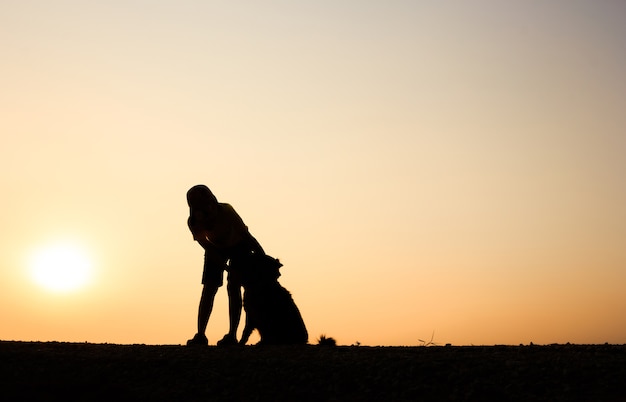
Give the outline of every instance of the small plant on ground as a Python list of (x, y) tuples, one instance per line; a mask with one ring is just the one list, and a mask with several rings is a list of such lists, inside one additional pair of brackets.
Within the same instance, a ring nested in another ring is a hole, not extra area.
[(326, 335), (322, 334), (318, 340), (318, 345), (323, 346), (336, 346), (336, 341), (334, 338), (330, 337), (326, 337)]
[(422, 347), (431, 346), (437, 346), (437, 343), (433, 342), (434, 336), (434, 330), (429, 341), (421, 340), (423, 339), (418, 339), (419, 342), (421, 342), (421, 344), (417, 346), (424, 346)]

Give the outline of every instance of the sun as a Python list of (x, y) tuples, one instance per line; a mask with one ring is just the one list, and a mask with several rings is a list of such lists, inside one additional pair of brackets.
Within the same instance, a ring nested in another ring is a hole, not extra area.
[(30, 263), (30, 273), (35, 283), (48, 290), (56, 292), (66, 292), (78, 290), (88, 284), (91, 279), (93, 266), (90, 259), (84, 249), (75, 244), (65, 243), (58, 243), (49, 245), (37, 250), (32, 256)]

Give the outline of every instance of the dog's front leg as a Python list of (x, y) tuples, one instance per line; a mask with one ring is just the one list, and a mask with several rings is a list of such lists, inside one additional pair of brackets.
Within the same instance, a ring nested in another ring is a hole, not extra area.
[(240, 345), (245, 345), (247, 342), (254, 328), (249, 318), (249, 314), (246, 314), (245, 325), (242, 334), (242, 336), (239, 342)]

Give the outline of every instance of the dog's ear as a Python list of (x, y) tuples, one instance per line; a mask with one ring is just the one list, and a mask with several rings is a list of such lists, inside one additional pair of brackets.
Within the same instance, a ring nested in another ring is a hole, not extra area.
[(269, 280), (276, 280), (280, 275), (279, 269), (284, 265), (277, 259), (268, 255), (263, 255), (258, 257), (257, 264), (256, 268), (258, 269), (264, 279)]
[(278, 269), (284, 265), (279, 261), (279, 259), (272, 257), (268, 255), (259, 256), (263, 265), (268, 268), (274, 269)]

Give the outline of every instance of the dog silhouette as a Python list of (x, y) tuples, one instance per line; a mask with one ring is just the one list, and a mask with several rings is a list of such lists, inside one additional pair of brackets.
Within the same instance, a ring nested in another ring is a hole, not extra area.
[(258, 345), (275, 345), (306, 344), (308, 340), (308, 333), (301, 315), (291, 295), (278, 281), (280, 274), (279, 270), (282, 265), (277, 259), (267, 255), (257, 255), (253, 254), (248, 261), (233, 267), (239, 276), (244, 289), (243, 300), (243, 307), (246, 313), (245, 325), (239, 344), (245, 345), (254, 329), (258, 330), (261, 339)]

